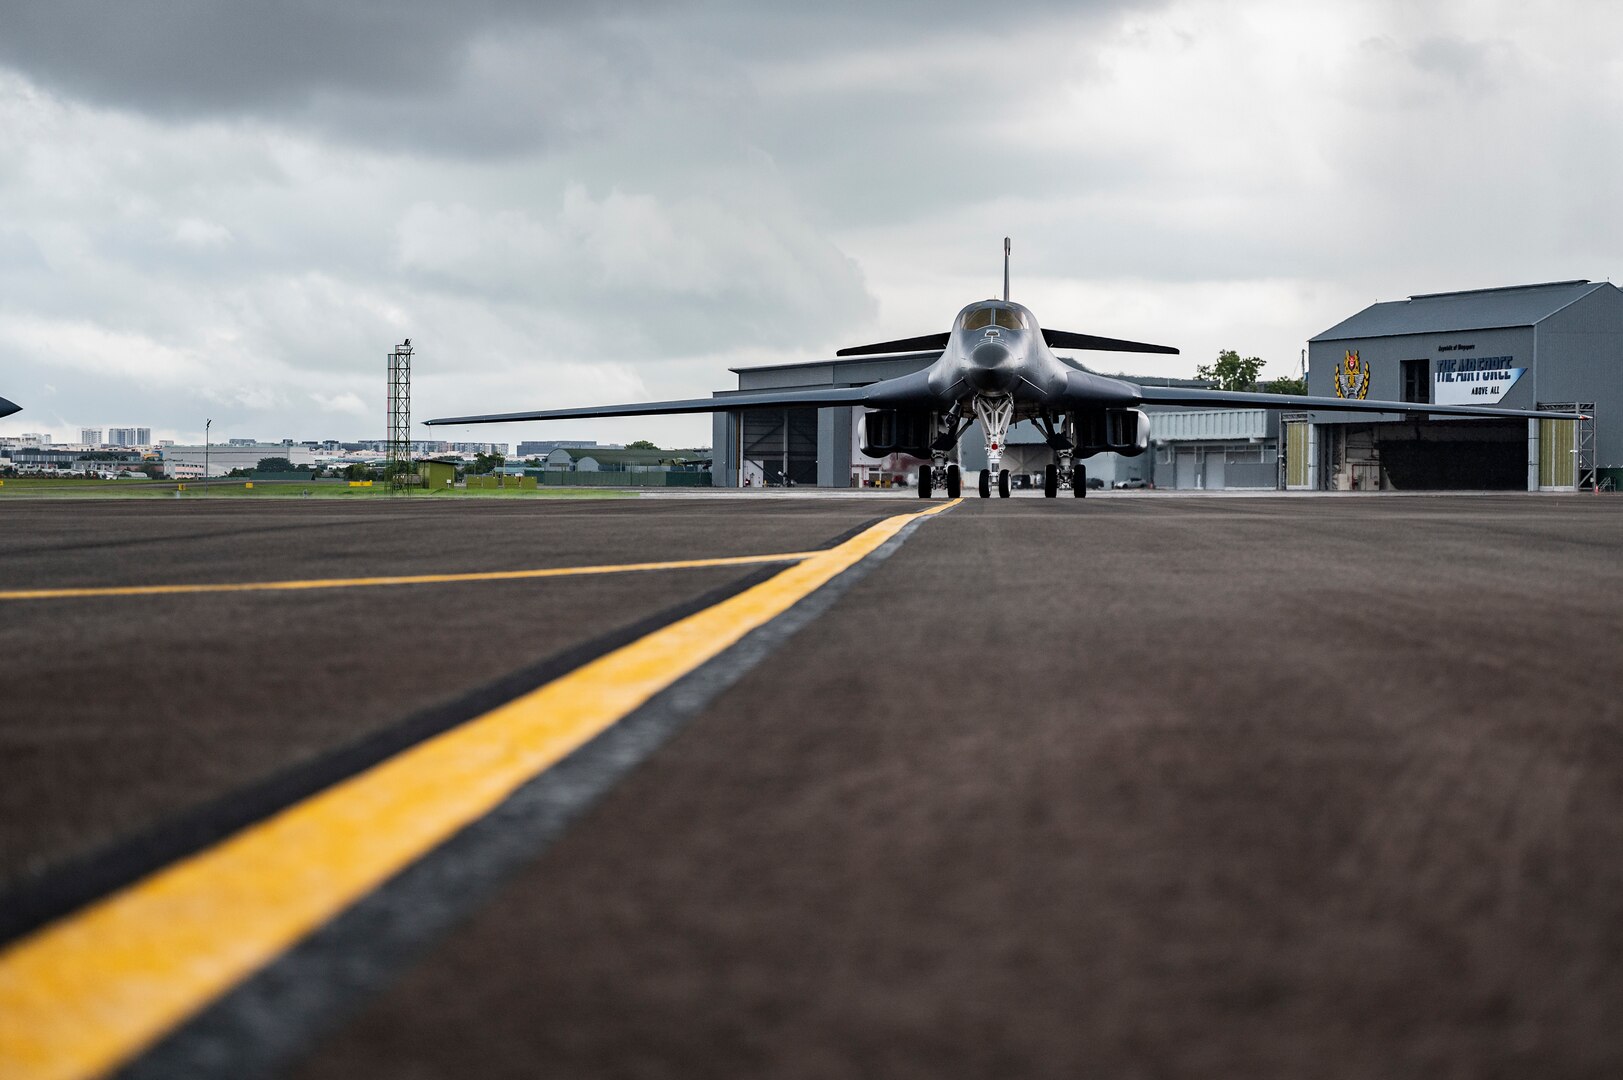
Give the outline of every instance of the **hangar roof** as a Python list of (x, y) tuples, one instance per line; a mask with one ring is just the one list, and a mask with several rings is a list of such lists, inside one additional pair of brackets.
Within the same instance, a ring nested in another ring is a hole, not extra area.
[(1415, 295), (1405, 300), (1377, 303), (1310, 339), (1315, 342), (1427, 333), (1531, 326), (1595, 291), (1613, 286), (1582, 280), (1573, 280), (1510, 287)]

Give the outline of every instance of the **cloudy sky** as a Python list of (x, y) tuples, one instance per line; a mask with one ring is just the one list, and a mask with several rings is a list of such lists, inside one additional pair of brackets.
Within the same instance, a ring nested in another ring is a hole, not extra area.
[[(0, 0), (0, 394), (25, 406), (0, 434), (42, 431), (70, 441), (81, 426), (150, 425), (157, 436), (194, 441), (212, 416), (214, 437), (382, 438), (385, 353), (404, 336), (416, 342), (415, 417), (698, 395), (733, 384), (728, 367), (819, 358), (844, 345), (943, 330), (960, 305), (1001, 289), (1001, 237), (1015, 238), (1014, 293), (1048, 326), (1179, 345), (1180, 358), (1095, 357), (1100, 367), (1184, 375), (1225, 347), (1264, 357), (1269, 374), (1295, 374), (1305, 339), (1371, 302), (1422, 292), (1623, 273), (1623, 6), (1609, 0), (1326, 1), (1074, 0), (1064, 3), (862, 3), (329, 0)], [(588, 438), (708, 444), (708, 417), (468, 428), (464, 438)]]

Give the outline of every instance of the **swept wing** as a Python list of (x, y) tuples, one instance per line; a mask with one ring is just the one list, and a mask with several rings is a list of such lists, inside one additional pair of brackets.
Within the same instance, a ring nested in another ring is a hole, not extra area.
[(866, 405), (876, 407), (930, 406), (935, 400), (928, 387), (926, 370), (859, 387), (748, 393), (702, 398), (441, 418), (427, 420), (426, 425), (460, 425), (527, 421), (693, 413), (711, 413), (763, 407), (826, 407), (844, 405)]
[(1585, 414), (1574, 412), (1540, 411), (1489, 406), (1449, 405), (1318, 396), (1293, 395), (1187, 388), (1140, 386), (1139, 391), (1142, 404), (1198, 407), (1204, 405), (1310, 411), (1347, 411), (1398, 414), (1414, 416), (1445, 415), (1539, 419), (1588, 419)]

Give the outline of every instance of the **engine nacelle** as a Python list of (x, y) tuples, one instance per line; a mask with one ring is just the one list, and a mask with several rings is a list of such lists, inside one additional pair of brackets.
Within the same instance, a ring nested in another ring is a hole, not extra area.
[(1088, 457), (1110, 451), (1127, 457), (1139, 456), (1148, 449), (1150, 437), (1150, 420), (1142, 411), (1135, 409), (1109, 409), (1075, 413), (1073, 419), (1077, 445), (1075, 453), (1077, 457)]
[(863, 417), (859, 437), (859, 447), (864, 454), (876, 458), (883, 458), (891, 454), (898, 453), (924, 458), (929, 458), (933, 432), (932, 416), (928, 410), (882, 409), (867, 412)]

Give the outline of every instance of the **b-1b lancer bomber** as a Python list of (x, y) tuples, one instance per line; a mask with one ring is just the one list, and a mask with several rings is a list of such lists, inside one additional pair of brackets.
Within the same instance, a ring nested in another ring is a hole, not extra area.
[(21, 411), (21, 407), (10, 401), (0, 396), (0, 418), (8, 416)]
[(1000, 467), (1010, 425), (1027, 419), (1036, 422), (1055, 458), (1045, 469), (1044, 496), (1068, 489), (1079, 499), (1087, 494), (1086, 471), (1080, 460), (1104, 452), (1137, 457), (1149, 448), (1150, 420), (1139, 406), (1239, 406), (1280, 410), (1333, 410), (1425, 416), (1437, 414), (1526, 418), (1579, 418), (1579, 414), (1486, 407), (1149, 386), (1093, 373), (1055, 350), (1177, 354), (1177, 348), (1040, 327), (1031, 310), (1009, 299), (1009, 240), (1004, 239), (1004, 298), (974, 302), (962, 309), (946, 332), (841, 349), (836, 356), (876, 355), (932, 362), (916, 372), (858, 387), (761, 392), (709, 398), (433, 419), (430, 426), (743, 410), (752, 408), (860, 405), (867, 409), (860, 434), (863, 451), (877, 455), (902, 453), (931, 461), (919, 469), (918, 492), (925, 499), (941, 489), (952, 499), (961, 495), (961, 467), (947, 460), (958, 440), (976, 420), (982, 425), (988, 468), (979, 474), (979, 496), (990, 497), (994, 481), (999, 497), (1010, 496), (1009, 473)]

